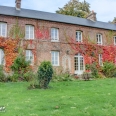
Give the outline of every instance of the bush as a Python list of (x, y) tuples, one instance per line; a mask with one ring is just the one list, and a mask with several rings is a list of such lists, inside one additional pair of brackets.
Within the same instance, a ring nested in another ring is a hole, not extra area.
[(43, 61), (39, 67), (38, 70), (38, 74), (39, 84), (40, 88), (46, 88), (44, 89), (48, 88), (48, 85), (52, 77), (53, 72), (53, 68), (51, 64), (51, 62), (47, 61)]
[(75, 78), (67, 72), (63, 73), (63, 72), (60, 74), (56, 74), (55, 70), (53, 76), (52, 80), (55, 81), (71, 81), (75, 80)]
[[(29, 66), (30, 62), (25, 60), (25, 59), (24, 55), (21, 55), (17, 57), (14, 62), (12, 66), (11, 65), (12, 72), (13, 70), (13, 74), (10, 78), (11, 81), (23, 80), (27, 80), (25, 81), (30, 80), (30, 75), (27, 73), (30, 71), (30, 67)], [(29, 77), (27, 77), (28, 74)]]
[(3, 67), (4, 66), (0, 65), (0, 82), (4, 82), (7, 81), (6, 75), (5, 75), (3, 71)]
[(86, 70), (90, 70), (91, 72), (92, 77), (91, 75), (91, 77), (95, 78), (99, 78), (100, 76), (99, 75), (99, 71), (97, 67), (97, 64), (95, 62), (92, 64), (87, 64), (86, 66)]
[(107, 77), (112, 77), (116, 76), (115, 73), (116, 75), (116, 67), (114, 63), (110, 62), (104, 62), (102, 69), (103, 74)]

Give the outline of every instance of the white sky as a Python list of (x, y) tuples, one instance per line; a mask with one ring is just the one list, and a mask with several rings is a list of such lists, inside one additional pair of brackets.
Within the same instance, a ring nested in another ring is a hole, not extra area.
[[(97, 20), (100, 21), (106, 22), (111, 21), (115, 18), (113, 17), (116, 17), (116, 0), (86, 0), (89, 4), (90, 2), (91, 10), (94, 10), (97, 14)], [(58, 11), (59, 6), (61, 8), (70, 0), (22, 0), (22, 2), (21, 7), (24, 8), (28, 9), (37, 10), (49, 12), (53, 12), (54, 13), (57, 9)], [(14, 7), (15, 5), (15, 0), (0, 0), (0, 5), (9, 6), (10, 6)], [(80, 0), (78, 1), (82, 1), (84, 0)]]

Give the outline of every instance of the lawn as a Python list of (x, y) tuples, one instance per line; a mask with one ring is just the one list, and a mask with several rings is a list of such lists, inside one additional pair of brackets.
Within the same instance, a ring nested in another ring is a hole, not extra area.
[(43, 90), (38, 89), (34, 90), (28, 90), (27, 88), (30, 84), (26, 82), (8, 83), (0, 83), (0, 106), (5, 106), (5, 112), (0, 112), (0, 116), (116, 116), (116, 78), (111, 78), (113, 79), (101, 79), (89, 81), (81, 81), (61, 82), (51, 82), (50, 84), (50, 88), (46, 90), (41, 89)]

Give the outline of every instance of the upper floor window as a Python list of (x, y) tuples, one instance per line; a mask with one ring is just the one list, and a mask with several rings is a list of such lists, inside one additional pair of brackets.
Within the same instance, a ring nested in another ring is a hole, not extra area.
[(52, 51), (51, 54), (51, 61), (53, 66), (59, 66), (59, 52), (57, 51)]
[(25, 30), (25, 38), (28, 39), (34, 39), (34, 26), (30, 25), (26, 25)]
[(7, 36), (7, 23), (0, 22), (0, 36), (5, 37)]
[(99, 65), (102, 66), (103, 66), (102, 54), (99, 54)]
[(30, 64), (33, 64), (34, 60), (34, 56), (31, 50), (26, 50), (26, 61), (30, 61)]
[(3, 49), (0, 49), (0, 65), (3, 65), (5, 60), (4, 59), (4, 53)]
[(114, 36), (114, 45), (116, 45), (116, 36)]
[(102, 45), (103, 44), (102, 41), (102, 34), (98, 34), (96, 35), (97, 37), (97, 43), (98, 45)]
[(78, 42), (82, 42), (82, 32), (80, 31), (76, 31), (76, 41)]
[(51, 28), (51, 41), (59, 41), (59, 29), (57, 28)]

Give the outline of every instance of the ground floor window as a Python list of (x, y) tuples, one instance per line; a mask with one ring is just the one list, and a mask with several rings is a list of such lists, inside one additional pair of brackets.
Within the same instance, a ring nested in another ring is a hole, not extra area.
[(31, 64), (33, 64), (34, 60), (34, 56), (31, 50), (26, 50), (26, 61), (30, 61)]
[(103, 66), (102, 55), (103, 54), (99, 54), (99, 65), (102, 66)]
[(59, 52), (57, 51), (51, 51), (51, 62), (53, 66), (59, 66)]
[(75, 54), (74, 61), (75, 65), (75, 69), (76, 73), (82, 73), (84, 70), (84, 58), (83, 57), (79, 52), (76, 56)]
[(3, 49), (0, 49), (0, 65), (3, 65), (4, 63), (4, 53)]

